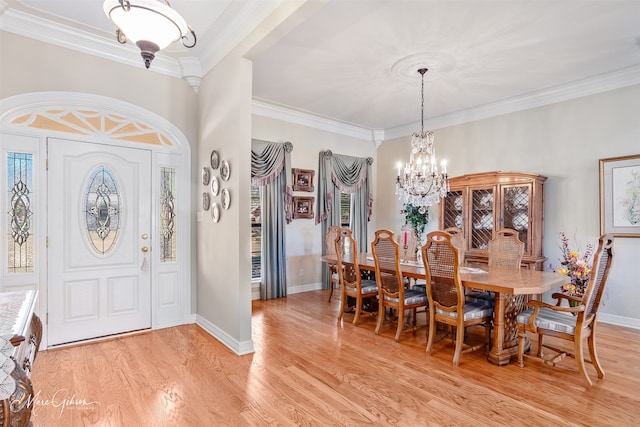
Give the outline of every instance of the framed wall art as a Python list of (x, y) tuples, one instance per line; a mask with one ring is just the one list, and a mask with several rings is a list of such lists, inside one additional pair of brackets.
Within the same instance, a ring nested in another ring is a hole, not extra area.
[(640, 154), (628, 156), (602, 159), (599, 160), (600, 179), (600, 210), (601, 234), (608, 233), (621, 237), (640, 237)]
[(292, 168), (293, 180), (293, 191), (301, 191), (312, 192), (314, 191), (313, 180), (315, 172), (314, 170), (302, 169)]
[(314, 218), (313, 207), (314, 197), (303, 197), (293, 196), (293, 219), (304, 218)]

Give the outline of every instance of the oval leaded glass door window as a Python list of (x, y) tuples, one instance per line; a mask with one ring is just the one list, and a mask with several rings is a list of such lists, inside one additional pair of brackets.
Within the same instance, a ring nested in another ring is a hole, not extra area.
[(86, 186), (85, 203), (84, 209), (85, 213), (87, 237), (93, 250), (100, 255), (106, 255), (116, 245), (121, 223), (120, 213), (122, 201), (117, 182), (112, 172), (104, 166), (100, 166), (91, 173)]

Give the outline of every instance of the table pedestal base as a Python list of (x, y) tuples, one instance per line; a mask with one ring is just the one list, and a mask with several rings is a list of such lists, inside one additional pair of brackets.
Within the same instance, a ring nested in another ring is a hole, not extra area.
[[(525, 299), (524, 295), (514, 295), (502, 293), (495, 293), (494, 318), (494, 325), (492, 347), (487, 358), (490, 363), (500, 366), (508, 364), (513, 356), (517, 356), (517, 336), (518, 332), (517, 323), (517, 315), (525, 309)], [(530, 347), (530, 343), (527, 339), (526, 346), (527, 352)]]

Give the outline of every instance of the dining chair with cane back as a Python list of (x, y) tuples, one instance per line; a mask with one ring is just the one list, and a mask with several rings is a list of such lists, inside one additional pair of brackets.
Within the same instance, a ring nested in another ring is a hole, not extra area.
[[(330, 226), (325, 236), (325, 242), (327, 255), (336, 255), (335, 241), (341, 228), (340, 226)], [(328, 299), (330, 303), (335, 287), (340, 285), (340, 281), (336, 264), (328, 264), (329, 272), (329, 297)]]
[[(443, 231), (435, 231), (428, 234), (425, 245), (421, 247), (427, 286), (427, 295), (429, 302), (429, 333), (426, 351), (430, 355), (436, 338), (436, 328), (438, 323), (454, 327), (456, 331), (453, 364), (458, 365), (462, 353), (482, 348), (490, 342), (493, 313), (492, 305), (485, 301), (466, 301), (461, 279), (459, 273), (459, 251), (451, 242), (451, 235)], [(478, 346), (469, 346), (464, 343), (465, 328), (474, 325), (485, 325), (485, 343)]]
[(454, 227), (450, 227), (443, 230), (451, 235), (451, 239), (450, 240), (453, 245), (458, 249), (459, 253), (459, 260), (460, 264), (464, 264), (466, 255), (466, 240), (464, 234), (462, 230)]
[[(494, 237), (488, 243), (488, 267), (515, 270), (521, 269), (521, 263), (524, 252), (524, 243), (519, 239), (517, 231), (508, 228), (504, 228), (497, 231)], [(491, 292), (471, 291), (467, 294), (467, 300), (474, 301), (481, 299), (494, 303), (494, 296)]]
[(399, 245), (400, 259), (404, 261), (417, 261), (418, 242), (418, 238), (413, 227), (409, 225), (402, 225), (400, 233), (397, 237), (397, 240)]
[[(347, 298), (352, 296), (355, 300), (355, 305), (353, 323), (355, 326), (359, 322), (363, 307), (363, 302), (365, 298), (376, 298), (378, 295), (378, 287), (375, 280), (362, 279), (358, 261), (357, 243), (353, 236), (352, 231), (348, 228), (340, 228), (337, 236), (334, 242), (334, 249), (336, 253), (337, 261), (337, 269), (341, 290), (341, 301), (338, 322), (341, 322), (346, 306)], [(344, 262), (347, 255), (351, 261), (348, 263)]]
[[(518, 363), (520, 367), (524, 367), (524, 354), (527, 331), (538, 335), (538, 349), (535, 357), (543, 358), (543, 347), (553, 351), (557, 354), (544, 362), (553, 365), (566, 356), (575, 358), (579, 372), (588, 386), (592, 387), (592, 382), (587, 373), (585, 367), (583, 340), (587, 339), (591, 362), (596, 370), (598, 378), (602, 379), (605, 375), (597, 355), (596, 342), (596, 331), (598, 310), (604, 291), (613, 258), (612, 249), (614, 238), (611, 234), (605, 234), (600, 237), (597, 250), (594, 256), (592, 270), (583, 296), (579, 297), (556, 292), (551, 297), (557, 300), (556, 306), (535, 300), (528, 303), (530, 308), (517, 315), (518, 337)], [(543, 336), (552, 336), (573, 342), (573, 354), (564, 350), (543, 343)], [(567, 307), (560, 305), (564, 299), (572, 303)]]
[(387, 308), (397, 310), (397, 328), (394, 340), (398, 341), (404, 329), (405, 317), (405, 312), (410, 309), (413, 313), (412, 320), (412, 331), (416, 331), (416, 308), (428, 306), (427, 296), (423, 290), (406, 288), (400, 266), (399, 245), (394, 239), (394, 233), (389, 230), (383, 229), (376, 231), (374, 240), (371, 245), (375, 268), (376, 279), (378, 284), (378, 299), (379, 306), (377, 323), (375, 333), (379, 334), (385, 318)]
[(520, 269), (522, 259), (524, 252), (524, 243), (519, 239), (517, 231), (508, 228), (504, 228), (497, 231), (493, 239), (488, 242), (488, 263), (489, 267), (494, 267), (510, 269)]

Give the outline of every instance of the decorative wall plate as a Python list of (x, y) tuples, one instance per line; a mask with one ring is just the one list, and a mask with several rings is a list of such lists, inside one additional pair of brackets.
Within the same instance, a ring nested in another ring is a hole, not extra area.
[(520, 231), (524, 230), (528, 228), (528, 215), (524, 213), (519, 213), (514, 216), (512, 220), (513, 228), (519, 231)]
[(229, 180), (230, 174), (230, 167), (229, 163), (225, 160), (224, 159), (221, 163), (220, 168), (220, 175), (222, 179), (222, 180), (227, 181)]
[(211, 180), (211, 191), (213, 196), (217, 196), (219, 193), (219, 182), (218, 177), (214, 175)]
[(202, 200), (203, 204), (203, 208), (205, 211), (209, 210), (211, 201), (210, 196), (208, 192), (204, 192), (202, 196), (203, 198)]
[(230, 204), (230, 193), (228, 189), (223, 187), (221, 195), (222, 197), (222, 202), (221, 202), (223, 209), (227, 210), (229, 208)]
[(220, 217), (220, 213), (219, 206), (218, 204), (214, 202), (211, 207), (211, 216), (214, 223), (216, 223), (219, 221)]
[(203, 185), (208, 185), (210, 180), (211, 175), (210, 172), (209, 168), (206, 166), (205, 165), (202, 169), (202, 179)]
[(219, 166), (219, 155), (217, 151), (216, 150), (212, 150), (210, 157), (210, 162), (212, 169), (216, 170)]
[(456, 210), (462, 210), (463, 202), (461, 194), (459, 197), (458, 195), (454, 201), (454, 206)]

